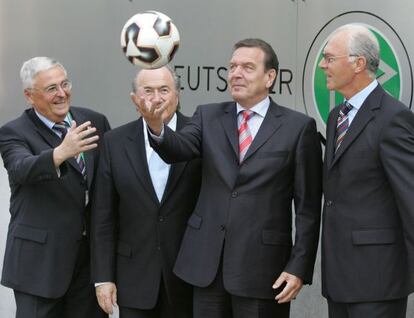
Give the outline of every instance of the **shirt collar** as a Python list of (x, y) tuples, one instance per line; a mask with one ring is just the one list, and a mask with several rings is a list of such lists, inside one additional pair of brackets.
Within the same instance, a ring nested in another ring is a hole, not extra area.
[[(270, 103), (270, 99), (267, 95), (263, 100), (258, 103), (248, 110), (250, 110), (254, 112), (264, 118), (268, 110)], [(238, 114), (242, 111), (247, 110), (238, 103), (236, 103), (237, 110), (237, 114)]]
[[(40, 113), (36, 110), (34, 109), (35, 112), (38, 117), (48, 128), (53, 129), (55, 122), (52, 121)], [(71, 118), (69, 113), (68, 113), (65, 118), (64, 121), (68, 123), (70, 127), (71, 122)]]
[(349, 99), (348, 102), (357, 110), (359, 110), (362, 105), (371, 92), (376, 88), (378, 84), (377, 80), (373, 80), (370, 84)]

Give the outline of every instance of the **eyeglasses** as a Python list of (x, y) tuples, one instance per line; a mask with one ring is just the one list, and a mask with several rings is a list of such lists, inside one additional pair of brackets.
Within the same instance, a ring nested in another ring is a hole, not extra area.
[(335, 56), (326, 55), (324, 52), (322, 55), (322, 57), (325, 63), (329, 64), (335, 62), (337, 59), (347, 57), (358, 57), (358, 55), (352, 54), (343, 55)]
[(72, 82), (70, 80), (66, 80), (59, 84), (54, 84), (47, 87), (43, 89), (34, 88), (30, 88), (30, 90), (38, 90), (42, 91), (47, 94), (51, 96), (52, 96), (56, 95), (59, 89), (59, 87), (66, 93), (71, 91), (72, 86)]

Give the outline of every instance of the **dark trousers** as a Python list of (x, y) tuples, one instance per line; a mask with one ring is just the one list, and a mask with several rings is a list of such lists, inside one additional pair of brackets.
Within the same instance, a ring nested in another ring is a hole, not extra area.
[(154, 308), (146, 310), (142, 309), (132, 308), (119, 306), (120, 318), (192, 318), (192, 306), (191, 299), (183, 299), (181, 303), (172, 305), (169, 301), (165, 286), (162, 279), (161, 281), (160, 290), (158, 299), (156, 304)]
[(79, 253), (72, 280), (68, 289), (63, 297), (55, 299), (45, 298), (21, 292), (15, 290), (14, 292), (16, 303), (16, 318), (103, 318), (108, 316), (100, 309), (96, 300), (94, 285), (90, 281), (89, 256), (89, 249), (88, 242), (85, 240), (80, 243)]
[(407, 297), (403, 298), (394, 300), (375, 302), (349, 303), (339, 303), (328, 300), (328, 309), (330, 318), (406, 318), (407, 301)]
[[(215, 279), (212, 284), (204, 288), (194, 287), (194, 300), (193, 304), (194, 308), (194, 318), (289, 318), (290, 308), (290, 303), (278, 304), (276, 300), (272, 299), (259, 299), (236, 296), (229, 293), (225, 290), (223, 282), (222, 265), (220, 263), (220, 269)], [(269, 282), (271, 285), (273, 282)]]

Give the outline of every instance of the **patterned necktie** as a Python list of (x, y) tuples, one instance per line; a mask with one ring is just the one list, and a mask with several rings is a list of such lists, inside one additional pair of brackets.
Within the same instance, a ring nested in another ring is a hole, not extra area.
[(67, 133), (67, 128), (68, 130), (69, 124), (67, 122), (63, 121), (64, 122), (59, 122), (54, 124), (53, 128), (61, 134), (61, 139), (63, 140)]
[(255, 113), (253, 111), (245, 110), (240, 112), (242, 116), (241, 117), (241, 121), (238, 129), (239, 137), (239, 162), (242, 163), (245, 156), (251, 144), (253, 139), (248, 126), (248, 120), (253, 117)]
[(342, 104), (342, 105), (340, 109), (337, 121), (336, 134), (337, 138), (336, 141), (335, 152), (337, 151), (341, 144), (344, 138), (349, 126), (349, 120), (348, 115), (349, 111), (354, 107), (346, 101)]
[[(54, 124), (53, 129), (61, 133), (61, 139), (63, 140), (65, 137), (67, 133), (67, 128), (68, 130), (69, 124), (65, 121), (61, 122), (59, 122)], [(86, 167), (83, 153), (80, 153), (76, 158), (77, 163), (84, 178), (86, 178)]]
[(155, 151), (152, 151), (148, 164), (150, 174), (153, 186), (157, 196), (159, 202), (161, 202), (165, 188), (167, 183), (169, 172), (169, 165), (163, 161)]

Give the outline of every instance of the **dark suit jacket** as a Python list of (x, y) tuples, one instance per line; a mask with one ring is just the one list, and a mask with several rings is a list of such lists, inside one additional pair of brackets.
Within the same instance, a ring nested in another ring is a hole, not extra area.
[[(304, 115), (276, 104), (272, 101), (262, 124), (241, 165), (238, 162), (238, 145), (236, 105), (232, 102), (199, 106), (192, 120), (180, 133), (176, 134), (166, 127), (163, 142), (158, 146), (153, 143), (162, 157), (170, 161), (179, 161), (201, 156), (202, 160), (202, 184), (196, 208), (189, 220), (174, 271), (180, 277), (191, 284), (202, 287), (207, 286), (215, 279), (222, 255), (224, 284), (227, 291), (235, 295), (271, 299), (277, 294), (272, 289), (272, 284), (284, 270), (300, 277), (307, 283), (311, 283), (319, 233), (321, 194), (321, 150), (314, 120)], [(296, 227), (295, 243), (292, 247), (292, 199), (295, 203), (296, 217), (295, 221)]]
[(339, 107), (330, 112), (327, 127), (327, 142), (324, 169), (324, 190), (325, 198), (323, 222), (322, 271), (323, 295), (337, 302), (358, 302), (377, 301), (404, 297), (414, 290), (414, 115), (409, 109), (386, 93), (379, 85), (368, 97), (356, 115), (340, 147), (334, 157), (335, 130)]
[[(192, 287), (177, 278), (172, 271), (188, 218), (193, 210), (198, 195), (200, 184), (200, 160), (193, 160), (172, 165), (161, 204), (157, 199), (148, 169), (143, 132), (143, 120), (139, 119), (111, 131), (104, 137), (104, 148), (99, 165), (93, 212), (92, 276), (95, 282), (116, 282), (118, 293), (118, 302), (120, 306), (143, 309), (153, 308), (158, 300), (161, 277), (165, 284), (169, 298), (175, 306), (185, 303), (191, 306), (192, 298)], [(177, 112), (177, 131), (189, 119)]]
[[(16, 290), (38, 296), (49, 298), (61, 297), (66, 291), (72, 278), (80, 242), (87, 218), (89, 207), (85, 207), (85, 189), (92, 190), (94, 174), (98, 158), (98, 149), (86, 152), (85, 157), (87, 176), (87, 183), (83, 178), (75, 159), (66, 160), (60, 167), (61, 175), (59, 179), (53, 161), (53, 149), (61, 143), (60, 138), (44, 125), (32, 109), (28, 109), (18, 118), (0, 128), (0, 151), (8, 174), (11, 191), (10, 208), (11, 217), (8, 231), (1, 284)], [(83, 108), (71, 107), (70, 111), (74, 120), (79, 124), (90, 120), (100, 136), (109, 128), (108, 120), (102, 115)]]

